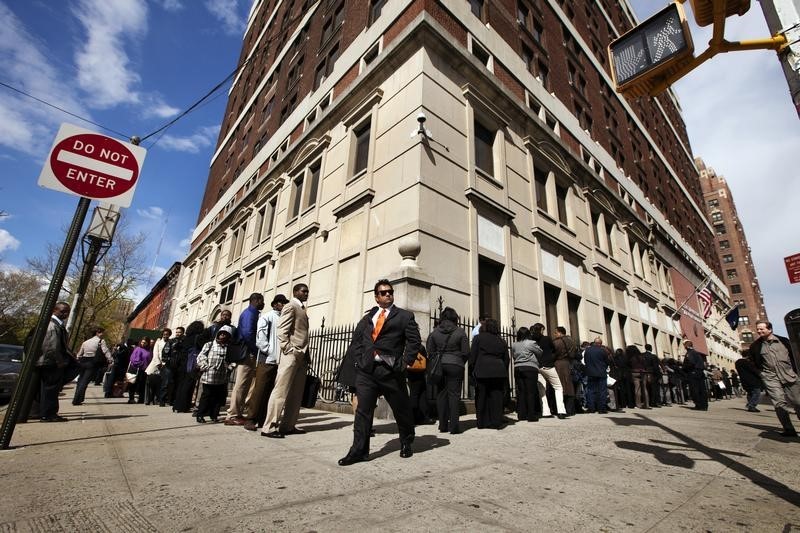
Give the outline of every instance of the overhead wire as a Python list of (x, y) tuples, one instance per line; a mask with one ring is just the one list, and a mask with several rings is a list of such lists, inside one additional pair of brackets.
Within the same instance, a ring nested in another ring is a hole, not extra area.
[(6, 83), (0, 81), (0, 85), (50, 107), (80, 120), (93, 125), (122, 137), (127, 140), (131, 138), (131, 136), (108, 127), (81, 116), (33, 95)]

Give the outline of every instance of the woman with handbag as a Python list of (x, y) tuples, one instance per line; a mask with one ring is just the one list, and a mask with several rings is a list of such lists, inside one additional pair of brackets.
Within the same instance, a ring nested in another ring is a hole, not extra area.
[(429, 413), (425, 371), (427, 362), (427, 352), (422, 347), (413, 365), (409, 365), (406, 370), (406, 374), (409, 390), (409, 397), (415, 425), (427, 425), (435, 423), (429, 415)]
[[(440, 432), (450, 431), (451, 435), (460, 433), (459, 420), (461, 398), (466, 360), (469, 355), (469, 347), (466, 334), (462, 328), (458, 326), (459, 317), (456, 311), (450, 307), (446, 307), (441, 314), (439, 323), (429, 336), (426, 343), (427, 352), (429, 356), (428, 367), (428, 376), (431, 384), (435, 384), (440, 388), (437, 395), (438, 427)], [(430, 367), (438, 365), (438, 369)], [(430, 379), (431, 375), (435, 375), (434, 379)]]
[(133, 395), (138, 394), (138, 403), (144, 403), (146, 380), (145, 370), (152, 359), (152, 352), (150, 349), (150, 340), (147, 336), (139, 340), (138, 346), (136, 346), (131, 354), (128, 367), (128, 373), (136, 376), (134, 381), (128, 385), (129, 397), (128, 404), (135, 403)]
[(201, 374), (202, 391), (196, 416), (197, 423), (206, 423), (205, 416), (209, 416), (213, 422), (217, 422), (220, 410), (225, 405), (228, 385), (228, 373), (227, 348), (233, 334), (233, 329), (229, 326), (222, 326), (217, 330), (215, 339), (205, 344), (197, 358), (197, 365)]
[(488, 319), (481, 328), (480, 332), (473, 340), (470, 356), (470, 367), (476, 379), (476, 416), (478, 429), (490, 428), (499, 430), (505, 427), (503, 416), (503, 403), (509, 357), (507, 344), (499, 335), (499, 325), (495, 319)]

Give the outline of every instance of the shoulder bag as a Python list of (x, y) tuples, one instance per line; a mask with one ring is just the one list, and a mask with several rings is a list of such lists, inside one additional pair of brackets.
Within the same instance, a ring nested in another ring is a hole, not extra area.
[(435, 352), (428, 355), (428, 359), (426, 371), (426, 380), (428, 384), (437, 385), (440, 383), (443, 377), (443, 370), (441, 366), (442, 353), (444, 349), (446, 349), (453, 332), (448, 334), (442, 347)]
[(301, 402), (301, 406), (305, 408), (314, 408), (321, 386), (321, 380), (309, 365), (304, 385), (303, 395)]

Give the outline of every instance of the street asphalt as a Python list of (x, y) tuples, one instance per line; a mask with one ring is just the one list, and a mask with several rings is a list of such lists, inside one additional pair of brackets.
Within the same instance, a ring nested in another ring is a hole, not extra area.
[(70, 386), (61, 400), (61, 413), (69, 423), (32, 422), (16, 426), (11, 449), (0, 451), (0, 532), (293, 531), (648, 531), (779, 532), (800, 531), (800, 440), (782, 438), (772, 407), (763, 404), (761, 414), (744, 411), (744, 398), (712, 402), (708, 412), (697, 412), (681, 406), (603, 415), (579, 415), (569, 419), (512, 423), (501, 431), (476, 429), (474, 415), (462, 417), (462, 434), (439, 433), (435, 425), (418, 427), (413, 458), (401, 459), (395, 423), (377, 420), (369, 461), (342, 468), (337, 463), (351, 443), (353, 415), (303, 409), (299, 426), (308, 433), (272, 440), (238, 427), (198, 423), (188, 414), (174, 414), (169, 407), (128, 405), (124, 399), (103, 399), (99, 387), (90, 386), (85, 405), (72, 407)]

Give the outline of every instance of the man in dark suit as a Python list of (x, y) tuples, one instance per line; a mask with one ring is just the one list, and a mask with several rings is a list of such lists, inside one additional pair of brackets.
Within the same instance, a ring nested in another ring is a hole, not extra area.
[(55, 306), (44, 338), (40, 357), (36, 361), (40, 379), (40, 416), (42, 422), (64, 422), (68, 420), (58, 415), (59, 405), (58, 396), (63, 386), (65, 377), (65, 369), (73, 365), (73, 358), (68, 349), (67, 335), (64, 323), (70, 315), (70, 306), (65, 302), (58, 302)]
[(355, 415), (353, 444), (345, 457), (338, 461), (339, 466), (346, 466), (368, 459), (370, 435), (376, 402), (380, 395), (384, 396), (392, 409), (398, 428), (401, 444), (400, 457), (407, 458), (413, 455), (411, 444), (414, 439), (414, 422), (405, 377), (405, 368), (414, 361), (421, 348), (421, 340), (419, 328), (411, 312), (394, 306), (394, 291), (390, 281), (383, 279), (377, 282), (374, 288), (375, 301), (378, 305), (364, 315), (351, 342), (355, 352), (356, 378), (355, 382), (358, 404)]
[(687, 374), (690, 386), (690, 390), (694, 404), (693, 410), (708, 411), (708, 393), (706, 387), (705, 370), (705, 355), (694, 349), (692, 341), (687, 340), (683, 343), (687, 351), (684, 360), (683, 367)]

